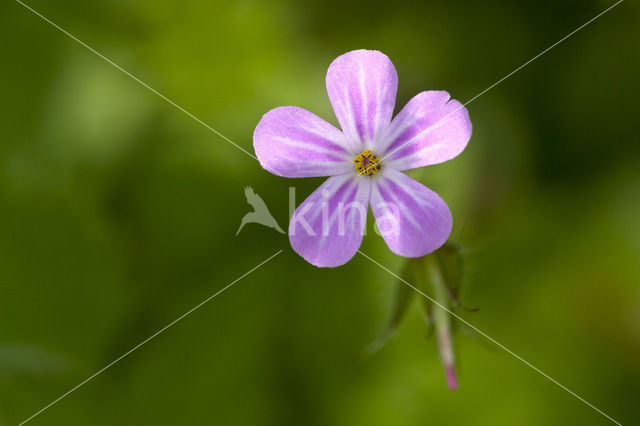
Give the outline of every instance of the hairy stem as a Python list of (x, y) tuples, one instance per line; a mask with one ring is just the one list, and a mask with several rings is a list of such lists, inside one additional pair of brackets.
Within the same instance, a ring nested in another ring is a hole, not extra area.
[(426, 258), (431, 282), (433, 286), (434, 296), (437, 304), (434, 304), (433, 317), (440, 357), (443, 364), (449, 389), (455, 389), (458, 387), (455, 370), (453, 346), (451, 334), (451, 319), (450, 315), (443, 307), (450, 309), (450, 302), (448, 294), (440, 268), (434, 256), (431, 255)]

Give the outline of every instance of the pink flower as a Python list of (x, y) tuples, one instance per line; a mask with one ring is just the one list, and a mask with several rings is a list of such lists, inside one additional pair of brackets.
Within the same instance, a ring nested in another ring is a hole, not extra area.
[(467, 110), (444, 91), (428, 91), (419, 93), (392, 119), (397, 88), (397, 73), (390, 59), (379, 51), (357, 50), (338, 56), (329, 67), (326, 78), (327, 91), (342, 131), (305, 109), (292, 106), (274, 108), (263, 116), (254, 133), (254, 148), (261, 165), (272, 173), (291, 178), (331, 176), (297, 208), (288, 228), (293, 249), (312, 264), (322, 267), (334, 267), (344, 264), (354, 256), (361, 244), (365, 230), (367, 209), (370, 204), (383, 238), (394, 253), (407, 257), (421, 257), (439, 248), (451, 233), (452, 217), (446, 203), (434, 192), (406, 175), (402, 171), (448, 161), (462, 152), (470, 138), (472, 129)]

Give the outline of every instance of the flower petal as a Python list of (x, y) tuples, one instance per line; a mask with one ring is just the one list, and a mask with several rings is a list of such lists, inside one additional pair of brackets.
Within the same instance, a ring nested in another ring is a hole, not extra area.
[(379, 229), (389, 248), (396, 254), (407, 257), (420, 257), (432, 252), (444, 244), (451, 232), (452, 226), (452, 216), (445, 202), (433, 191), (401, 172), (387, 168), (373, 183), (371, 191), (371, 205)]
[(383, 143), (377, 148), (385, 154), (384, 164), (397, 170), (406, 170), (444, 162), (454, 158), (463, 151), (471, 136), (472, 128), (467, 109), (457, 100), (450, 100), (450, 95), (444, 91), (427, 91), (422, 92), (411, 99), (398, 115), (394, 118), (381, 139)]
[(344, 54), (335, 59), (329, 67), (326, 78), (327, 91), (336, 116), (345, 135), (355, 149), (371, 148), (374, 143), (391, 121), (394, 108), (398, 81), (395, 68), (389, 58), (379, 51), (365, 50), (356, 50)]
[(254, 131), (254, 148), (257, 156), (263, 168), (275, 174), (286, 177), (312, 177), (337, 175), (353, 171), (354, 167), (352, 162), (353, 154), (348, 150), (344, 135), (332, 125), (307, 110), (292, 106), (274, 108), (264, 115)]
[(342, 265), (352, 258), (360, 246), (364, 234), (371, 187), (371, 179), (352, 173), (346, 175), (330, 177), (297, 208), (289, 225), (289, 236), (291, 244), (294, 250), (313, 265), (321, 267), (334, 267)]

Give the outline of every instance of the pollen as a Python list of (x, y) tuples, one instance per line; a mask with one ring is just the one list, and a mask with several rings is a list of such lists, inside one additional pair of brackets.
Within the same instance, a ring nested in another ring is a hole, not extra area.
[(381, 166), (380, 159), (376, 156), (369, 150), (365, 150), (353, 159), (357, 171), (359, 175), (373, 175), (379, 171)]

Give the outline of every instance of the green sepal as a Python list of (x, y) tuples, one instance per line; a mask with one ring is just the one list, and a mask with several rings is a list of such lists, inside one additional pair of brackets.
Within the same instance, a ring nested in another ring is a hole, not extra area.
[(430, 336), (434, 325), (433, 312), (433, 284), (431, 280), (431, 274), (429, 270), (429, 263), (427, 259), (434, 254), (430, 254), (422, 258), (412, 259), (414, 263), (414, 284), (418, 290), (425, 295), (420, 295), (420, 302), (423, 320), (429, 329), (428, 336)]
[(451, 243), (447, 243), (434, 253), (437, 262), (441, 270), (442, 276), (450, 296), (453, 301), (457, 303), (459, 294), (463, 284), (464, 276), (464, 264), (463, 257), (458, 247)]

